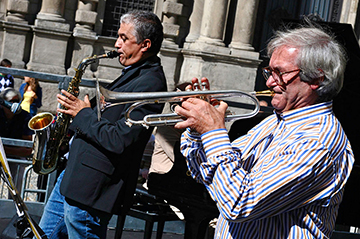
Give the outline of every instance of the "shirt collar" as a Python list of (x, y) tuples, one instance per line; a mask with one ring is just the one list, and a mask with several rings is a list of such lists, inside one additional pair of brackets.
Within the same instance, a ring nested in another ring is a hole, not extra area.
[(277, 117), (278, 121), (284, 120), (288, 125), (296, 123), (297, 124), (308, 121), (309, 119), (325, 115), (330, 114), (333, 112), (332, 105), (333, 107), (333, 102), (331, 101), (327, 101), (329, 102), (324, 102), (301, 108), (287, 111), (280, 114), (275, 113), (276, 117)]

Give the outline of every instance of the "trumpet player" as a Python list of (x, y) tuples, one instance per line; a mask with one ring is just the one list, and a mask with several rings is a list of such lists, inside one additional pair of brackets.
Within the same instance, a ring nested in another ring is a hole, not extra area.
[[(125, 214), (131, 203), (137, 180), (138, 171), (143, 151), (151, 133), (151, 128), (147, 130), (141, 126), (128, 127), (125, 123), (124, 116), (126, 110), (130, 105), (119, 105), (106, 108), (107, 104), (105, 103), (101, 113), (101, 118), (98, 122), (96, 107), (92, 107), (87, 95), (82, 101), (66, 91), (62, 91), (63, 95), (58, 95), (56, 100), (67, 109), (58, 109), (59, 112), (71, 115), (73, 119), (69, 129), (75, 132), (70, 147), (66, 169), (60, 175), (45, 208), (44, 213), (39, 224), (49, 239), (58, 238), (106, 238), (107, 226), (112, 214)], [(160, 60), (157, 56), (163, 39), (163, 29), (159, 18), (153, 13), (142, 11), (133, 11), (123, 15), (118, 33), (118, 38), (115, 45), (119, 54), (119, 63), (124, 66), (123, 74), (106, 87), (110, 90), (120, 92), (166, 91), (166, 81)], [(137, 118), (142, 118), (149, 113), (161, 113), (163, 105), (153, 105), (141, 108), (132, 114)]]
[(275, 92), (271, 102), (275, 109), (273, 114), (254, 127), (245, 135), (230, 143), (224, 123), (224, 116), (227, 106), (223, 101), (217, 108), (200, 99), (190, 98), (175, 108), (176, 113), (188, 119), (176, 124), (174, 128), (187, 128), (181, 138), (181, 151), (186, 158), (192, 176), (205, 185), (220, 212), (215, 232), (215, 238), (289, 239), (308, 238), (330, 238), (334, 228), (339, 206), (343, 196), (344, 188), (353, 166), (354, 156), (349, 142), (339, 122), (332, 111), (332, 100), (342, 87), (346, 62), (346, 58), (343, 48), (331, 36), (320, 29), (312, 26), (305, 26), (300, 28), (278, 32), (269, 43), (267, 48), (270, 59), (269, 66), (262, 70), (268, 87)]

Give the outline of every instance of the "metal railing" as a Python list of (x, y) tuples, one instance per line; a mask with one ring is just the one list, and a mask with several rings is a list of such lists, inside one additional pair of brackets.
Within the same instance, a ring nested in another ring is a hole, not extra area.
[[(28, 207), (30, 213), (33, 215), (41, 216), (43, 208), (47, 201), (54, 186), (56, 178), (56, 171), (46, 176), (44, 180), (44, 176), (36, 174), (32, 169), (32, 161), (25, 158), (15, 158), (10, 156), (6, 159), (14, 170), (11, 174), (12, 174), (15, 185), (21, 185), (21, 187), (17, 188), (22, 198)], [(16, 210), (12, 200), (9, 196), (4, 182), (0, 181), (0, 209), (2, 218), (10, 218), (16, 214)], [(33, 144), (33, 141), (6, 138), (1, 138), (2, 142), (4, 146), (21, 147), (26, 147), (31, 148)], [(39, 180), (43, 180), (44, 188), (38, 188)]]
[[(1, 67), (0, 65), (0, 72), (6, 74), (10, 74), (14, 76), (27, 76), (35, 78), (54, 83), (58, 83), (59, 85), (59, 89), (67, 89), (67, 87), (69, 83), (73, 77), (68, 75), (62, 75), (47, 73), (32, 71), (27, 70), (23, 69), (10, 68), (6, 67)], [(82, 78), (81, 81), (80, 85), (82, 86), (95, 87), (95, 80), (91, 79)]]

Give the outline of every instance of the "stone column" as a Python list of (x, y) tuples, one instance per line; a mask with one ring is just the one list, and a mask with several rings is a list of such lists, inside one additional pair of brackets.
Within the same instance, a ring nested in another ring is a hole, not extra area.
[(30, 70), (46, 72), (57, 74), (65, 74), (65, 60), (67, 48), (67, 44), (71, 33), (69, 32), (70, 26), (63, 17), (65, 0), (43, 0), (40, 12), (38, 13), (33, 30), (34, 35), (32, 45), (32, 49), (29, 63), (27, 66)]
[(229, 47), (242, 50), (250, 50), (250, 51), (254, 50), (252, 43), (254, 31), (255, 26), (256, 16), (259, 0), (238, 0), (237, 5), (234, 25), (232, 41)]
[(69, 29), (69, 23), (68, 25), (63, 17), (65, 0), (43, 0), (42, 3), (41, 9), (39, 13), (35, 22), (35, 26), (44, 28), (61, 30), (66, 31), (70, 30)]
[(78, 4), (78, 10), (76, 11), (75, 22), (76, 20), (76, 25), (74, 29), (74, 36), (85, 36), (93, 38), (97, 35), (96, 34), (94, 30), (94, 24), (95, 26), (97, 16), (96, 7), (98, 0), (80, 0)]
[(182, 14), (183, 6), (178, 0), (166, 0), (163, 4), (163, 18), (164, 36), (164, 40), (163, 45), (167, 47), (175, 47), (177, 48), (176, 42), (178, 35), (179, 37), (180, 26), (177, 21), (178, 17)]
[[(359, 5), (359, 0), (343, 0), (342, 3), (340, 21), (340, 23), (348, 23), (352, 25), (354, 28), (356, 32), (359, 29), (355, 29), (356, 20), (358, 16), (357, 10)], [(358, 32), (355, 33), (358, 35)]]
[[(78, 9), (76, 12), (75, 19), (76, 25), (73, 32), (76, 47), (73, 52), (72, 59), (72, 66), (69, 68), (68, 73), (70, 76), (75, 74), (74, 70), (82, 60), (86, 57), (92, 56), (94, 54), (94, 44), (97, 39), (96, 33), (94, 30), (94, 26), (96, 22), (97, 17), (96, 6), (98, 0), (80, 0), (78, 3)], [(83, 76), (90, 79), (94, 77), (89, 66), (85, 72)]]
[(27, 25), (26, 16), (28, 14), (29, 2), (28, 0), (8, 0), (6, 7), (6, 13), (5, 20), (2, 25), (3, 30), (0, 35), (1, 37), (0, 44), (1, 42), (0, 50), (0, 54), (1, 58), (7, 58), (11, 60), (13, 68), (24, 68), (25, 64), (23, 60), (25, 56), (26, 40), (30, 33), (31, 28)]
[(227, 12), (228, 4), (228, 0), (205, 0), (204, 3), (203, 15), (202, 20), (199, 40), (203, 42), (209, 43), (215, 45), (224, 46), (223, 39), (224, 32)]
[(10, 22), (27, 23), (27, 22), (25, 19), (27, 12), (28, 14), (29, 1), (27, 0), (8, 0), (7, 8), (6, 21)]
[[(195, 41), (191, 42), (193, 40), (197, 37), (196, 34), (197, 33), (194, 29), (192, 33), (192, 38), (186, 38), (191, 40), (184, 45), (184, 49), (192, 50), (211, 53), (230, 54), (230, 49), (224, 45), (223, 38), (225, 29), (225, 25), (228, 8), (228, 4), (229, 0), (203, 0), (204, 5), (203, 6), (200, 30), (199, 33), (199, 37)], [(200, 4), (198, 1), (195, 7), (200, 8)], [(198, 12), (193, 14), (198, 14), (202, 11), (198, 9)], [(198, 18), (198, 16), (194, 16), (194, 18)]]
[(190, 19), (190, 30), (188, 35), (186, 38), (186, 42), (188, 43), (193, 42), (199, 38), (202, 20), (204, 4), (204, 0), (194, 0), (194, 3), (192, 12), (189, 21)]

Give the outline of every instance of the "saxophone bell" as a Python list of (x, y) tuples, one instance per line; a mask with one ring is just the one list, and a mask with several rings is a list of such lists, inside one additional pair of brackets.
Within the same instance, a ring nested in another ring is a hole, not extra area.
[(47, 174), (55, 170), (57, 166), (57, 161), (50, 160), (46, 156), (46, 151), (47, 143), (50, 139), (51, 126), (54, 122), (54, 116), (50, 113), (44, 112), (36, 115), (29, 120), (28, 126), (30, 129), (35, 131), (35, 134), (33, 148), (33, 160), (32, 162), (34, 171), (39, 174)]

